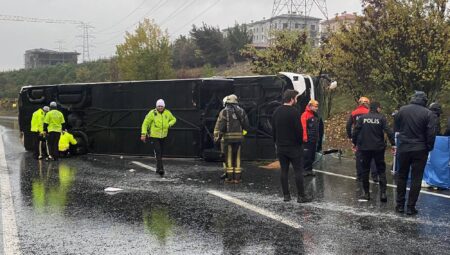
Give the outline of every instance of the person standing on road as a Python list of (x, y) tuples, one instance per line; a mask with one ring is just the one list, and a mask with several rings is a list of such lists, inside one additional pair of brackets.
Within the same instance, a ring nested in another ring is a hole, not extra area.
[(313, 199), (305, 195), (303, 171), (303, 140), (302, 136), (303, 132), (300, 120), (300, 114), (294, 106), (297, 102), (298, 91), (292, 90), (286, 90), (283, 95), (283, 104), (276, 109), (272, 117), (272, 133), (276, 148), (277, 156), (279, 160), (281, 168), (281, 174), (280, 179), (285, 203), (286, 202), (291, 200), (289, 189), (288, 178), (289, 165), (292, 164), (294, 171), (298, 195), (297, 202), (302, 203), (309, 202)]
[[(346, 127), (347, 135), (348, 138), (351, 143), (352, 141), (352, 130), (354, 127), (358, 119), (363, 115), (369, 113), (369, 106), (370, 102), (369, 98), (365, 97), (360, 97), (358, 101), (358, 107), (353, 110), (347, 121)], [(356, 162), (356, 167), (357, 181), (361, 183), (361, 174), (362, 170), (361, 159), (361, 154), (354, 146), (352, 149), (355, 154)], [(379, 180), (374, 164), (372, 164), (371, 170), (373, 182), (378, 182)]]
[(384, 137), (384, 132), (385, 132), (392, 146), (393, 153), (396, 148), (395, 146), (394, 133), (389, 127), (385, 116), (381, 114), (381, 105), (377, 102), (372, 102), (370, 105), (370, 113), (361, 116), (357, 121), (352, 136), (352, 141), (354, 145), (360, 153), (362, 169), (361, 176), (361, 182), (363, 190), (359, 200), (366, 201), (370, 200), (369, 183), (369, 174), (372, 160), (374, 160), (378, 172), (380, 188), (380, 202), (387, 202), (386, 190), (387, 186), (385, 156), (386, 143)]
[(304, 161), (304, 169), (303, 176), (315, 176), (313, 170), (313, 166), (317, 149), (317, 145), (319, 138), (319, 125), (320, 121), (319, 117), (317, 113), (319, 105), (318, 101), (311, 99), (306, 107), (305, 111), (301, 116), (301, 122), (303, 131)]
[(47, 106), (43, 106), (45, 107), (40, 108), (33, 113), (32, 115), (31, 124), (31, 128), (30, 130), (32, 135), (33, 153), (34, 158), (39, 160), (43, 159), (43, 155), (44, 155), (42, 150), (43, 144), (44, 141), (45, 143), (44, 126), (44, 122), (45, 114), (49, 111), (49, 107)]
[(394, 132), (399, 132), (398, 137), (399, 142), (397, 155), (399, 158), (399, 163), (400, 167), (397, 179), (397, 201), (396, 212), (403, 213), (405, 204), (406, 186), (408, 177), (411, 171), (411, 184), (407, 206), (406, 214), (413, 215), (418, 213), (415, 207), (420, 191), (424, 171), (429, 151), (433, 150), (435, 139), (435, 117), (431, 111), (426, 108), (427, 100), (426, 94), (421, 91), (416, 91), (411, 100), (409, 105), (402, 106), (396, 115), (394, 121), (395, 125)]
[(141, 141), (145, 143), (148, 137), (152, 145), (154, 150), (154, 154), (156, 158), (156, 171), (160, 176), (164, 176), (164, 169), (162, 160), (162, 156), (164, 151), (164, 145), (166, 136), (167, 137), (169, 129), (175, 125), (176, 119), (169, 110), (165, 109), (165, 103), (163, 99), (158, 99), (156, 103), (156, 108), (149, 111), (144, 120), (142, 124), (141, 131)]
[(214, 142), (216, 143), (221, 142), (222, 153), (225, 155), (225, 182), (230, 183), (240, 183), (242, 170), (241, 165), (241, 144), (244, 138), (244, 132), (249, 129), (249, 125), (248, 118), (244, 110), (238, 106), (238, 100), (237, 96), (232, 94), (224, 98), (225, 108), (221, 110), (217, 119), (214, 130)]
[(44, 122), (44, 130), (47, 134), (47, 150), (48, 156), (47, 160), (52, 160), (57, 161), (59, 153), (58, 146), (59, 141), (62, 129), (64, 128), (65, 120), (63, 115), (57, 108), (57, 102), (50, 102), (50, 111), (45, 115)]

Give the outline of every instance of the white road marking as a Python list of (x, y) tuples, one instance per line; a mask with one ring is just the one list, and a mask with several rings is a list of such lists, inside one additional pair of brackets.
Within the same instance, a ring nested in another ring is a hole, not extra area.
[[(320, 173), (322, 173), (328, 175), (333, 176), (350, 179), (355, 180), (356, 180), (356, 177), (339, 174), (334, 173), (321, 170), (313, 169), (313, 171)], [(441, 194), (427, 191), (423, 190), (422, 190), (419, 192), (426, 194), (440, 197), (450, 199), (450, 195)], [(397, 188), (397, 185), (389, 184), (387, 184), (388, 187)], [(375, 184), (379, 185), (379, 184), (372, 181), (369, 181), (373, 184)], [(407, 190), (410, 190), (408, 187)]]
[(136, 165), (152, 171), (155, 172), (156, 172), (156, 169), (153, 167), (142, 163), (137, 161), (132, 161), (130, 162)]
[(236, 198), (230, 196), (223, 193), (219, 191), (213, 190), (208, 190), (207, 192), (212, 195), (213, 195), (240, 206), (264, 216), (274, 220), (282, 223), (288, 226), (297, 229), (299, 229), (303, 227), (299, 224), (283, 217), (264, 209), (248, 203)]
[(9, 255), (13, 255), (20, 254), (18, 233), (15, 216), (14, 209), (13, 200), (11, 192), (10, 180), (7, 166), (3, 141), (1, 134), (0, 135), (0, 183), (1, 205), (3, 238), (4, 254)]

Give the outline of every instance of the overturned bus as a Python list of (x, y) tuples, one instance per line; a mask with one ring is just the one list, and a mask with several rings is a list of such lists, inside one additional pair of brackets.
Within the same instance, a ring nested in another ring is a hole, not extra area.
[(19, 123), (25, 149), (32, 150), (30, 130), (31, 117), (34, 111), (54, 101), (58, 103), (59, 110), (64, 114), (67, 127), (79, 142), (74, 153), (81, 154), (85, 153), (106, 154), (147, 155), (151, 152), (151, 144), (140, 142), (140, 130), (142, 122), (148, 111), (154, 108), (157, 99), (164, 98), (167, 107), (177, 119), (176, 125), (170, 130), (165, 147), (165, 157), (201, 157), (207, 160), (217, 159), (220, 154), (213, 141), (213, 130), (218, 114), (223, 107), (222, 100), (226, 95), (234, 94), (238, 96), (240, 105), (247, 113), (251, 127), (243, 144), (243, 158), (251, 160), (276, 158), (271, 133), (271, 114), (281, 103), (282, 93), (288, 89), (297, 89), (300, 93), (297, 107), (302, 111), (311, 98), (317, 98), (322, 92), (323, 86), (318, 86), (322, 77), (313, 77), (290, 73), (281, 73), (277, 75), (249, 76), (218, 78), (136, 81), (72, 84), (23, 86), (19, 95)]

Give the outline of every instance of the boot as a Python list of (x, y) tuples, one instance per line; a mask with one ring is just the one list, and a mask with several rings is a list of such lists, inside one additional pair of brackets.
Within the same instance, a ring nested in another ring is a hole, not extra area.
[(234, 183), (234, 175), (233, 168), (231, 167), (226, 167), (225, 170), (225, 183)]
[(380, 195), (380, 201), (383, 202), (387, 202), (387, 197), (386, 192), (381, 192)]
[(406, 214), (412, 216), (412, 215), (416, 215), (418, 212), (418, 210), (413, 206), (407, 206)]
[(241, 183), (241, 174), (239, 173), (235, 173), (234, 176), (234, 183), (237, 184)]
[(368, 191), (364, 191), (360, 196), (358, 200), (358, 201), (362, 202), (366, 202), (370, 200), (370, 193)]
[(290, 194), (285, 194), (284, 197), (283, 201), (285, 202), (289, 202), (291, 199), (291, 198)]
[(395, 206), (395, 211), (398, 213), (404, 213), (404, 205), (399, 205), (398, 203), (396, 207)]
[(312, 197), (305, 195), (301, 196), (299, 195), (297, 199), (297, 202), (300, 203), (307, 203), (312, 201)]

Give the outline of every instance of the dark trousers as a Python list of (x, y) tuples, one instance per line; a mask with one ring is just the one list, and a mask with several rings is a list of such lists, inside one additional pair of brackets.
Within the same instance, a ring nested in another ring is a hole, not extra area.
[(281, 168), (281, 177), (280, 177), (283, 195), (290, 195), (289, 189), (288, 178), (289, 167), (291, 163), (294, 170), (297, 189), (298, 195), (302, 198), (305, 194), (304, 190), (303, 165), (303, 148), (300, 146), (292, 148), (292, 147), (283, 148), (277, 147), (277, 155), (279, 159)]
[[(357, 180), (361, 181), (361, 174), (363, 170), (361, 154), (361, 152), (362, 151), (358, 150), (355, 152), (356, 164), (356, 168)], [(372, 178), (376, 178), (378, 174), (378, 171), (375, 166), (376, 166), (375, 162), (373, 161), (372, 160), (370, 170), (372, 177)]]
[(371, 166), (373, 161), (374, 161), (379, 178), (380, 188), (380, 193), (385, 193), (387, 185), (386, 172), (385, 153), (385, 150), (376, 150), (360, 151), (361, 163), (362, 163), (361, 180), (365, 193), (369, 193), (369, 175), (371, 171)]
[(162, 157), (164, 149), (164, 145), (165, 139), (163, 138), (152, 138), (151, 136), (150, 141), (151, 145), (152, 144), (154, 152), (154, 155), (156, 159), (156, 168), (157, 172), (164, 172), (163, 162), (162, 161)]
[(50, 157), (51, 156), (54, 160), (58, 159), (59, 153), (58, 146), (61, 133), (59, 132), (49, 132), (47, 136), (47, 151)]
[(31, 132), (31, 136), (33, 147), (33, 157), (37, 159), (40, 154), (40, 137), (39, 132)]
[(315, 142), (308, 142), (303, 145), (304, 147), (304, 171), (307, 172), (305, 171), (311, 172), (313, 169), (313, 164), (315, 160), (317, 145), (317, 143)]
[(400, 167), (397, 178), (397, 206), (403, 207), (405, 203), (406, 188), (408, 176), (411, 170), (411, 184), (407, 206), (410, 207), (415, 207), (421, 188), (421, 184), (426, 163), (428, 155), (428, 151), (412, 151), (408, 152), (402, 152), (398, 154)]

